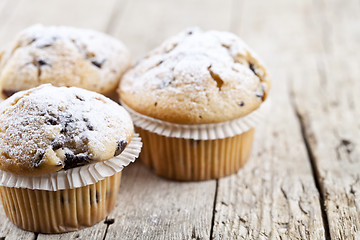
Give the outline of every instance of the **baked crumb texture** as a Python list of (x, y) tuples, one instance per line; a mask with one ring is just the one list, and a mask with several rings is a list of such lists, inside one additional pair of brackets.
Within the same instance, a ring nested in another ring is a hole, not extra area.
[(121, 106), (109, 99), (99, 94), (78, 88), (55, 87), (48, 84), (39, 87), (17, 93), (0, 104), (0, 166), (2, 170), (22, 175), (38, 175), (75, 167), (99, 161), (104, 161), (120, 154), (131, 140), (133, 133), (133, 126), (130, 116)]
[(124, 75), (120, 83), (119, 92), (121, 100), (127, 105), (139, 113), (158, 119), (176, 123), (188, 124), (203, 123), (217, 123), (241, 117), (258, 108), (266, 98), (270, 85), (269, 77), (263, 65), (259, 59), (240, 38), (231, 33), (215, 31), (204, 31), (197, 28), (184, 31), (169, 39), (142, 59), (130, 70)]
[(0, 53), (0, 91), (3, 98), (9, 97), (17, 91), (29, 89), (45, 83), (51, 83), (57, 86), (72, 86), (79, 87), (98, 92), (102, 94), (109, 94), (115, 91), (122, 75), (130, 66), (131, 62), (129, 53), (126, 47), (118, 40), (102, 33), (91, 30), (60, 26), (55, 26), (47, 27), (40, 25), (34, 25), (20, 32), (11, 47)]

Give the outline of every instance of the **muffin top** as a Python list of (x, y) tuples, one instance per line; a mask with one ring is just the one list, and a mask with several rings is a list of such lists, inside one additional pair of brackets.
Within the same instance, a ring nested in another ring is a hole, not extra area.
[(24, 90), (46, 83), (51, 83), (57, 86), (72, 86), (79, 87), (98, 92), (102, 94), (109, 94), (115, 91), (122, 75), (130, 66), (130, 54), (124, 45), (119, 41), (102, 33), (91, 30), (60, 26), (45, 27), (41, 25), (34, 25), (20, 32), (11, 46), (0, 54), (0, 85), (2, 98), (8, 97), (17, 91)]
[(184, 31), (166, 41), (159, 47), (152, 51), (123, 76), (118, 91), (122, 102), (138, 113), (158, 119), (170, 122), (183, 124), (214, 123), (232, 120), (243, 116), (258, 108), (266, 98), (270, 85), (270, 80), (263, 65), (255, 55), (242, 40), (232, 33), (216, 31), (203, 31), (197, 28)]
[(11, 97), (0, 103), (0, 169), (17, 174), (34, 176), (53, 172), (63, 169), (67, 169), (99, 161), (104, 161), (120, 154), (131, 140), (133, 135), (133, 126), (131, 118), (124, 108), (111, 100), (97, 93), (78, 88), (55, 87), (49, 84), (45, 84), (29, 90), (18, 92)]

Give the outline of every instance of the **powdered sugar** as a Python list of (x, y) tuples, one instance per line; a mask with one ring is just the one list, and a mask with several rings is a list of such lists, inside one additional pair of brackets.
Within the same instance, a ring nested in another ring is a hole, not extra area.
[[(204, 31), (196, 28), (184, 31), (166, 41), (159, 47), (152, 51), (128, 72), (124, 76), (120, 84), (120, 94), (122, 99), (128, 106), (141, 113), (159, 119), (177, 122), (196, 123), (205, 123), (229, 120), (242, 116), (257, 108), (265, 98), (257, 97), (259, 90), (264, 96), (268, 90), (269, 81), (264, 67), (256, 56), (243, 41), (232, 33), (215, 31)], [(171, 119), (162, 115), (164, 111), (171, 111), (174, 115), (175, 107), (180, 113)], [(218, 116), (222, 109), (225, 113), (224, 118)], [(238, 106), (241, 101), (246, 101), (247, 105)], [(142, 100), (133, 100), (140, 97)], [(189, 119), (186, 115), (192, 115)], [(216, 102), (218, 106), (212, 104)], [(158, 108), (151, 107), (152, 105)]]
[(45, 27), (41, 25), (34, 25), (20, 32), (15, 41), (11, 49), (6, 50), (0, 64), (0, 85), (5, 90), (17, 91), (26, 89), (37, 86), (43, 83), (52, 83), (57, 86), (76, 86), (106, 94), (115, 89), (122, 74), (130, 66), (130, 55), (125, 46), (119, 41), (102, 33), (91, 30), (60, 26)]
[[(135, 67), (135, 70), (129, 72), (125, 77), (137, 77), (135, 82), (123, 86), (125, 91), (132, 89), (140, 86), (144, 87), (156, 85), (161, 86), (163, 80), (167, 82), (173, 77), (173, 83), (170, 88), (175, 85), (177, 78), (182, 80), (182, 85), (190, 84), (196, 87), (208, 84), (202, 80), (209, 78), (209, 73), (208, 69), (209, 65), (224, 81), (229, 81), (238, 78), (241, 82), (236, 86), (246, 88), (247, 82), (258, 82), (259, 80), (249, 68), (249, 63), (245, 56), (254, 55), (244, 42), (231, 33), (212, 31), (204, 32), (199, 29), (192, 29), (181, 33), (170, 39), (164, 43), (158, 48), (149, 53), (147, 58), (140, 61), (139, 65)], [(245, 58), (242, 63), (236, 58)]]
[(29, 169), (28, 175), (38, 172), (54, 171), (66, 167), (72, 167), (94, 161), (103, 161), (113, 157), (120, 141), (130, 141), (133, 131), (132, 122), (129, 115), (121, 106), (100, 94), (77, 88), (59, 88), (48, 85), (43, 85), (37, 88), (17, 93), (0, 104), (0, 166), (3, 170), (7, 170), (15, 173), (20, 169)]

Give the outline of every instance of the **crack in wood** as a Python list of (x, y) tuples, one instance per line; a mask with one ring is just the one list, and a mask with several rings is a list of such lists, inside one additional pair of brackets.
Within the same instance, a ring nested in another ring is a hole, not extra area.
[(302, 135), (310, 163), (312, 173), (315, 183), (315, 185), (320, 197), (319, 198), (322, 215), (323, 225), (325, 233), (325, 239), (330, 240), (330, 231), (327, 213), (326, 211), (324, 191), (320, 182), (320, 176), (316, 162), (315, 157), (311, 148), (309, 139), (308, 138), (308, 133), (309, 131), (307, 130), (308, 126), (307, 126), (305, 118), (300, 112), (296, 104), (295, 103), (294, 94), (292, 91), (290, 95), (291, 103), (291, 104), (294, 110), (300, 126)]
[(106, 217), (103, 223), (107, 225), (105, 231), (103, 239), (104, 240), (106, 239), (107, 233), (110, 226), (111, 225), (115, 222), (115, 219), (114, 218), (110, 218)]
[(32, 240), (37, 240), (38, 238), (39, 233), (34, 233), (34, 236)]
[(216, 208), (217, 198), (219, 182), (219, 180), (216, 180), (215, 192), (214, 196), (213, 211), (212, 219), (211, 223), (210, 234), (210, 240), (214, 239), (213, 238), (213, 232), (215, 221)]

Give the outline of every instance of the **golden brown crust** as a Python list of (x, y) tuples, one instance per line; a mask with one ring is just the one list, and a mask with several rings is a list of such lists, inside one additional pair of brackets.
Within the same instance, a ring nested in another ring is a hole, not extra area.
[(270, 80), (263, 65), (255, 55), (238, 37), (231, 33), (214, 31), (204, 31), (197, 29), (192, 29), (183, 32), (169, 39), (142, 59), (130, 70), (124, 75), (120, 83), (118, 92), (122, 101), (132, 109), (142, 114), (162, 120), (182, 124), (213, 123), (226, 121), (241, 117), (258, 108), (266, 98), (270, 85)]

